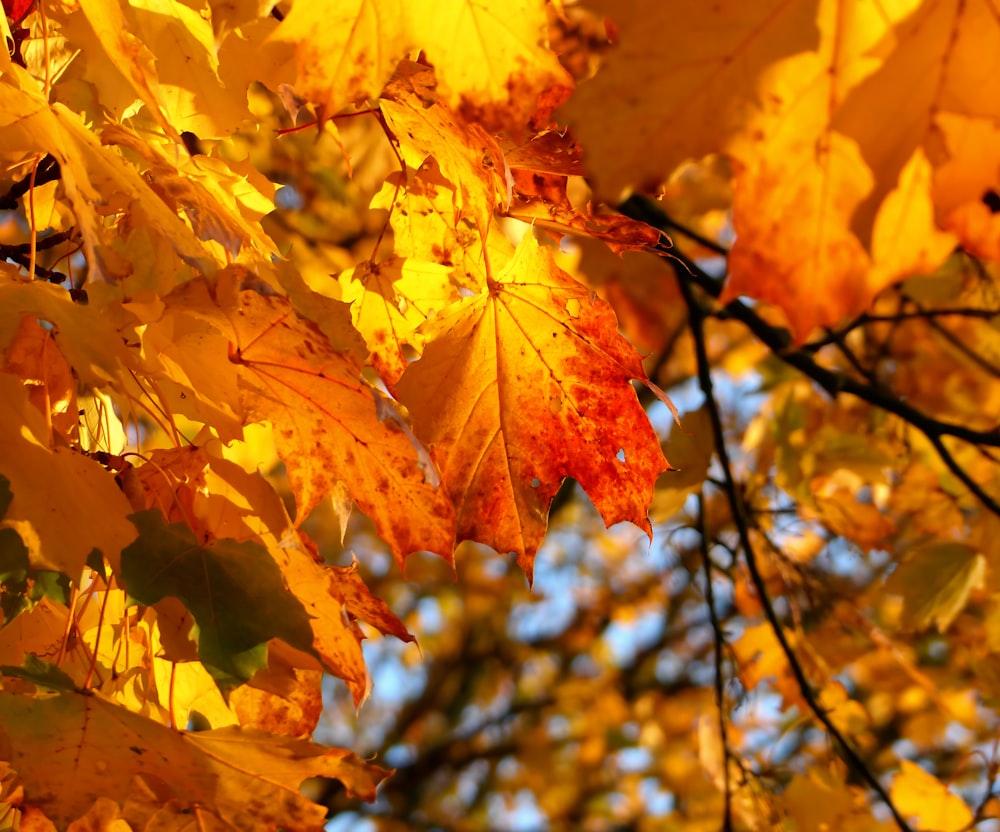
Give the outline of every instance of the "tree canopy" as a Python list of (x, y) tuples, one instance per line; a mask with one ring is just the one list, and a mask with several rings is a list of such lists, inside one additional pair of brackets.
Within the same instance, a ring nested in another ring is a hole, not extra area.
[(0, 121), (0, 829), (98, 831), (377, 829), (963, 831), (999, 825), (1000, 711), (1000, 8), (995, 0), (671, 2), (534, 0), (3, 0)]

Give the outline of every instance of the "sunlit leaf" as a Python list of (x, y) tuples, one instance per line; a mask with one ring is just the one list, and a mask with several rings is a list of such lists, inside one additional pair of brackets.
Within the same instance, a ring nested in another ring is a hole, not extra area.
[(418, 437), (429, 447), (458, 513), (458, 538), (478, 540), (502, 552), (514, 551), (528, 574), (545, 530), (549, 504), (565, 477), (574, 477), (590, 496), (608, 524), (628, 520), (650, 531), (646, 512), (655, 479), (667, 464), (629, 381), (646, 377), (637, 355), (618, 335), (612, 311), (554, 265), (530, 235), (526, 235), (508, 263), (499, 266), (484, 293), (461, 302), (432, 320), (423, 358), (407, 370), (398, 386), (399, 396), (413, 418)]
[(27, 546), (31, 567), (79, 575), (92, 551), (96, 547), (116, 566), (122, 548), (135, 539), (135, 531), (124, 517), (129, 511), (128, 504), (111, 475), (96, 461), (67, 447), (50, 448), (48, 433), (43, 417), (29, 402), (27, 391), (17, 377), (4, 373), (0, 377), (0, 433), (4, 438), (4, 453), (0, 459), (0, 473), (9, 481), (13, 497), (3, 523), (18, 533)]
[(973, 821), (972, 813), (964, 801), (948, 789), (946, 785), (914, 763), (903, 759), (901, 770), (893, 780), (891, 788), (891, 796), (903, 814), (918, 819), (918, 829), (939, 832), (958, 832)]
[(248, 410), (274, 424), (279, 452), (289, 468), (289, 478), (296, 495), (301, 521), (339, 480), (345, 482), (354, 500), (374, 521), (379, 532), (400, 560), (412, 551), (429, 550), (450, 559), (452, 548), (452, 510), (443, 492), (435, 487), (433, 470), (400, 417), (361, 380), (361, 368), (353, 354), (337, 350), (313, 323), (298, 316), (283, 299), (243, 292), (242, 305), (234, 320), (234, 350), (232, 360), (241, 367), (240, 379)]
[[(146, 805), (150, 814), (160, 808), (179, 814), (202, 812), (232, 828), (263, 831), (275, 828), (306, 829), (322, 826), (326, 810), (302, 797), (298, 786), (307, 777), (322, 776), (339, 778), (351, 793), (370, 801), (386, 771), (364, 762), (346, 750), (321, 748), (308, 741), (283, 738), (239, 728), (180, 734), (107, 702), (98, 696), (73, 693), (39, 700), (1, 694), (0, 756), (10, 761), (22, 779), (27, 799), (61, 827), (88, 811), (97, 793), (124, 805), (129, 798)], [(266, 777), (255, 776), (252, 772), (266, 772)], [(247, 794), (258, 796), (248, 802)]]

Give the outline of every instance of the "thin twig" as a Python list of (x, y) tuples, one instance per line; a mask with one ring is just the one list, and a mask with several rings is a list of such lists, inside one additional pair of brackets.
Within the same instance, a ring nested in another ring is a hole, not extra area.
[(1000, 504), (987, 493), (958, 463), (945, 445), (941, 437), (923, 430), (925, 435), (935, 449), (939, 457), (952, 474), (961, 481), (972, 494), (977, 497), (984, 506), (996, 516), (1000, 517)]
[[(35, 246), (35, 251), (43, 251), (54, 247), (73, 238), (75, 232), (71, 229), (66, 231), (55, 233), (38, 240)], [(31, 243), (24, 243), (20, 244), (0, 244), (0, 257), (7, 258), (11, 258), (17, 255), (26, 255), (30, 254), (31, 248)]]
[[(781, 360), (809, 377), (834, 399), (841, 393), (849, 393), (878, 408), (898, 416), (930, 437), (952, 436), (970, 443), (992, 447), (1000, 447), (1000, 430), (983, 431), (971, 429), (963, 425), (937, 419), (926, 414), (893, 395), (889, 390), (859, 380), (845, 373), (822, 366), (806, 350), (793, 348), (791, 335), (785, 329), (773, 326), (762, 319), (753, 309), (737, 299), (710, 314), (715, 318), (736, 320), (747, 326), (753, 334)], [(718, 299), (723, 289), (722, 282), (708, 274), (695, 263), (683, 255), (671, 250), (672, 263), (679, 263), (688, 273), (679, 276), (680, 284), (687, 285), (689, 279), (713, 299)], [(619, 206), (619, 210), (627, 216), (648, 221), (641, 215), (631, 212), (633, 198)]]
[(927, 322), (930, 327), (939, 334), (953, 347), (966, 357), (992, 376), (1000, 378), (1000, 367), (990, 361), (971, 348), (954, 333), (935, 319), (928, 317)]
[(703, 492), (698, 492), (697, 529), (700, 536), (700, 546), (706, 586), (706, 598), (714, 639), (714, 687), (722, 752), (724, 796), (724, 808), (722, 832), (733, 832), (732, 810), (732, 799), (729, 769), (729, 745), (725, 703), (723, 654), (725, 650), (725, 637), (716, 611), (712, 578), (712, 565), (705, 525)]

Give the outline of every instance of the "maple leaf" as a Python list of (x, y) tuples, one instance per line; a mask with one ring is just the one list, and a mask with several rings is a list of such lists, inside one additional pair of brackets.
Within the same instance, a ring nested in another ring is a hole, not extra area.
[(547, 253), (527, 234), (506, 264), (492, 264), (497, 271), (484, 293), (456, 304), (428, 323), (428, 344), (422, 358), (406, 371), (397, 387), (400, 401), (407, 407), (418, 437), (427, 444), (456, 507), (459, 539), (478, 540), (501, 552), (513, 551), (530, 578), (534, 555), (545, 532), (549, 504), (565, 478), (574, 477), (591, 498), (608, 525), (627, 519), (650, 533), (646, 512), (656, 477), (668, 466), (629, 380), (646, 378), (638, 355), (617, 332), (613, 311), (553, 265)]
[(351, 315), (354, 324), (364, 337), (372, 356), (372, 364), (390, 388), (396, 383), (408, 365), (408, 347), (419, 352), (425, 340), (418, 331), (418, 327), (431, 315), (457, 298), (458, 292), (449, 279), (450, 268), (436, 263), (422, 263), (413, 259), (394, 258), (377, 264), (365, 262), (340, 274), (339, 279), (345, 301), (351, 302)]
[(513, 171), (514, 187), (514, 198), (506, 211), (507, 215), (553, 232), (559, 237), (565, 235), (588, 236), (606, 242), (611, 250), (617, 253), (629, 250), (654, 250), (661, 240), (661, 232), (641, 222), (613, 213), (594, 213), (589, 206), (583, 210), (577, 209), (568, 198), (566, 176), (543, 174), (527, 169), (517, 169)]
[(602, 240), (616, 253), (634, 249), (645, 250), (655, 248), (661, 239), (661, 232), (645, 224), (615, 213), (595, 213), (590, 203), (582, 210), (570, 200), (568, 189), (570, 176), (581, 176), (584, 172), (581, 147), (566, 134), (547, 131), (520, 145), (504, 146), (504, 160), (510, 170), (513, 194), (506, 211), (508, 215), (558, 233), (588, 236)]
[[(731, 0), (706, 7), (694, 0), (652, 7), (640, 0), (598, 0), (587, 4), (613, 22), (614, 45), (596, 76), (581, 84), (562, 112), (573, 126), (574, 134), (587, 151), (586, 164), (599, 197), (617, 198), (624, 187), (661, 183), (681, 162), (737, 146), (766, 105), (758, 90), (759, 76), (779, 58), (800, 53), (810, 54), (818, 39), (813, 5), (787, 4), (774, 0), (749, 5)], [(671, 31), (672, 49), (661, 48), (664, 31)]]
[(13, 497), (3, 524), (17, 531), (27, 547), (32, 567), (79, 575), (93, 549), (98, 548), (115, 566), (123, 547), (134, 539), (135, 531), (124, 519), (128, 504), (112, 478), (99, 463), (67, 447), (49, 448), (50, 437), (44, 418), (29, 402), (28, 393), (18, 377), (0, 372), (0, 429), (5, 449), (0, 465), (0, 474), (9, 481)]
[(200, 281), (189, 281), (173, 291), (163, 299), (164, 307), (154, 320), (141, 327), (141, 341), (145, 358), (145, 372), (156, 378), (164, 402), (174, 412), (214, 425), (220, 438), (228, 442), (241, 437), (245, 413), (240, 397), (237, 371), (226, 358), (230, 341), (220, 329), (218, 319), (210, 313), (214, 304), (205, 284)]
[(310, 651), (319, 656), (327, 670), (345, 681), (350, 689), (356, 706), (360, 706), (370, 693), (370, 683), (360, 645), (362, 636), (348, 620), (336, 577), (330, 569), (314, 561), (295, 545), (286, 545), (279, 548), (273, 555), (292, 594), (312, 618), (310, 624), (312, 632)]
[(198, 627), (199, 657), (223, 688), (246, 681), (266, 663), (266, 642), (274, 636), (306, 651), (312, 647), (312, 633), (309, 616), (304, 607), (286, 590), (281, 570), (261, 544), (220, 539), (201, 544), (185, 523), (166, 524), (161, 513), (153, 508), (130, 517), (139, 532), (139, 538), (122, 552), (122, 576), (130, 596), (142, 604), (154, 604), (169, 595), (179, 598), (191, 612)]
[[(340, 779), (350, 793), (371, 801), (377, 784), (389, 772), (364, 762), (346, 750), (326, 749), (305, 740), (276, 737), (248, 729), (227, 728), (195, 733), (178, 733), (91, 694), (71, 693), (42, 699), (0, 694), (0, 757), (10, 761), (24, 785), (25, 801), (63, 828), (88, 811), (96, 795), (103, 795), (124, 807), (124, 816), (134, 823), (145, 823), (157, 812), (175, 816), (203, 813), (221, 822), (223, 827), (251, 830), (312, 830), (322, 827), (326, 811), (300, 795), (299, 784), (308, 777), (322, 776)], [(266, 772), (266, 778), (253, 775), (252, 771)]]
[(333, 114), (349, 104), (377, 97), (398, 63), (412, 46), (413, 41), (405, 25), (404, 3), (400, 0), (351, 0), (347, 3), (331, 0), (305, 3), (300, 0), (270, 37), (271, 41), (295, 45), (298, 67), (296, 88), (300, 95), (317, 105), (322, 118)]
[(43, 328), (37, 320), (29, 316), (24, 316), (18, 331), (5, 352), (4, 371), (18, 376), (24, 380), (29, 389), (29, 397), (33, 405), (45, 418), (53, 433), (62, 435), (72, 444), (78, 432), (79, 418), (75, 384), (70, 367), (56, 345), (53, 333)]
[(0, 106), (4, 113), (0, 125), (4, 128), (0, 143), (0, 152), (49, 153), (59, 162), (62, 179), (84, 241), (84, 249), (93, 280), (126, 276), (131, 270), (130, 264), (110, 246), (105, 216), (125, 205), (140, 209), (146, 220), (156, 227), (181, 259), (209, 273), (213, 271), (214, 258), (181, 219), (165, 204), (121, 157), (101, 146), (99, 141), (78, 116), (59, 104), (51, 106), (40, 94), (33, 79), (16, 66), (15, 71), (4, 77), (21, 85), (0, 84)]
[[(980, 162), (982, 157), (954, 154), (965, 134), (989, 125), (995, 135), (980, 149), (995, 154), (1000, 148), (995, 131), (1000, 111), (998, 104), (1000, 59), (988, 45), (1000, 38), (1000, 22), (989, 2), (944, 2), (902, 7), (882, 23), (884, 40), (894, 47), (845, 97), (841, 108), (833, 115), (832, 127), (857, 141), (861, 154), (876, 175), (872, 192), (854, 220), (863, 233), (872, 225), (880, 203), (896, 187), (903, 171), (920, 148), (934, 166), (949, 162), (948, 188), (960, 187), (961, 194), (952, 191), (951, 202), (978, 201), (984, 191), (996, 184), (996, 175)], [(891, 119), (886, 117), (884, 106), (887, 101), (898, 102)], [(923, 183), (923, 191), (930, 192), (930, 182)]]
[[(874, 76), (871, 55), (896, 22), (864, 9), (855, 15), (829, 3), (815, 13), (807, 7), (758, 4), (750, 11), (722, 3), (706, 14), (670, 9), (674, 31), (684, 47), (665, 53), (661, 62), (646, 61), (655, 29), (637, 9), (619, 4), (608, 11), (617, 21), (618, 46), (592, 84), (585, 85), (568, 114), (589, 151), (588, 164), (601, 194), (616, 194), (625, 186), (655, 187), (684, 159), (722, 151), (738, 161), (732, 220), (737, 232), (724, 299), (748, 295), (774, 303), (784, 311), (796, 340), (803, 341), (816, 326), (833, 325), (865, 308), (879, 291), (909, 273), (932, 271), (954, 246), (954, 238), (937, 230), (931, 202), (931, 171), (910, 145), (903, 160), (878, 157), (868, 146), (889, 147), (871, 111), (890, 98), (887, 86), (878, 86), (880, 98), (857, 103), (878, 77), (891, 77), (900, 89), (905, 85), (897, 65), (915, 73), (915, 65), (898, 50)], [(656, 76), (651, 109), (635, 98), (617, 105), (617, 118), (592, 118), (594, 98), (623, 83), (627, 73), (630, 85), (646, 75)], [(668, 143), (657, 139), (684, 123), (683, 138)], [(719, 38), (714, 25), (725, 18), (725, 37)], [(815, 293), (817, 275), (821, 275), (827, 290)], [(851, 116), (864, 106), (864, 116)]]
[(551, 110), (565, 98), (573, 84), (572, 79), (546, 44), (547, 20), (545, 2), (538, 0), (419, 0), (407, 4), (408, 25), (415, 42), (425, 50), (450, 106), (463, 112), (468, 120), (483, 123), (489, 130), (520, 132), (535, 119), (543, 126)]
[[(31, 317), (51, 325), (50, 337), (75, 374), (85, 383), (99, 385), (117, 382), (126, 370), (135, 366), (134, 356), (129, 353), (108, 317), (95, 309), (75, 304), (64, 290), (50, 284), (39, 282), (26, 283), (0, 270), (0, 346), (7, 350), (17, 349), (12, 340), (22, 327), (31, 326), (23, 321)], [(54, 355), (51, 361), (59, 361)]]
[(420, 80), (427, 77), (427, 70), (419, 67), (404, 66), (391, 87), (384, 92), (379, 106), (399, 145), (402, 157), (408, 167), (418, 169), (429, 155), (433, 155), (443, 177), (453, 184), (455, 194), (457, 219), (468, 218), (484, 237), (497, 203), (509, 201), (506, 170), (498, 141), (478, 124), (466, 121), (438, 101), (427, 107), (413, 86), (420, 87)]
[(888, 578), (885, 588), (886, 592), (903, 596), (904, 605), (903, 622), (907, 628), (924, 629), (933, 623), (942, 632), (948, 628), (965, 605), (971, 590), (982, 586), (986, 567), (986, 559), (972, 547), (959, 543), (937, 542), (919, 548), (908, 556)]
[(286, 686), (280, 695), (269, 691), (247, 685), (236, 688), (230, 695), (230, 702), (239, 719), (240, 725), (269, 733), (304, 738), (312, 736), (323, 714), (322, 675), (321, 671), (296, 669), (291, 671), (296, 682), (290, 691)]
[(972, 814), (963, 800), (948, 790), (946, 785), (914, 763), (904, 760), (900, 771), (894, 779), (892, 785), (892, 794), (901, 811), (920, 820), (920, 828), (939, 830), (943, 832), (957, 832), (973, 821)]
[[(507, 824), (527, 798), (540, 826), (665, 824), (757, 829), (765, 818), (786, 818), (802, 829), (960, 828), (996, 813), (993, 799), (972, 807), (945, 784), (994, 774), (971, 750), (992, 743), (1000, 669), (996, 431), (1000, 402), (996, 275), (1000, 249), (1000, 56), (994, 0), (781, 3), (516, 0), (260, 0), (4, 2), (0, 75), (0, 827), (55, 829), (321, 829), (329, 807), (381, 826)], [(342, 751), (308, 744), (326, 706), (344, 731), (373, 687), (376, 697), (358, 741), (405, 763), (370, 814), (332, 794), (331, 775), (368, 800), (386, 772)], [(455, 585), (450, 561), (413, 558), (405, 588), (381, 556), (431, 548), (450, 559), (456, 536), (515, 552), (529, 576), (560, 483), (569, 477), (584, 487), (561, 491), (548, 563), (532, 596), (485, 546), (464, 546)], [(694, 408), (658, 448), (667, 413), (645, 397), (643, 370)], [(366, 635), (412, 640), (422, 627), (427, 658), (382, 649), (370, 675), (360, 645)], [(656, 196), (655, 229), (613, 213), (624, 187)], [(607, 523), (627, 519), (659, 535), (653, 561), (587, 508), (585, 489)], [(731, 693), (739, 688), (775, 701), (749, 718)], [(559, 249), (539, 249), (530, 224), (559, 238)], [(648, 255), (665, 244), (660, 227), (677, 243), (673, 260)], [(359, 503), (388, 547), (349, 514)], [(922, 769), (896, 760), (902, 747), (918, 748)], [(575, 81), (581, 86), (555, 124), (551, 115)], [(759, 738), (782, 736), (780, 756)], [(765, 768), (778, 779), (741, 777)]]
[[(173, 162), (166, 152), (142, 140), (134, 132), (115, 124), (101, 131), (102, 144), (129, 148), (148, 164), (143, 177), (166, 204), (183, 210), (199, 239), (216, 241), (233, 256), (239, 255), (241, 249), (251, 245), (267, 258), (276, 253), (273, 241), (259, 229), (256, 220), (273, 210), (274, 186), (246, 165), (241, 177), (238, 165), (200, 155)], [(253, 179), (253, 184), (246, 179), (247, 175)]]
[[(274, 424), (278, 449), (287, 466), (289, 479), (295, 492), (301, 521), (338, 482), (342, 481), (400, 561), (413, 551), (429, 550), (450, 560), (453, 546), (453, 512), (443, 492), (433, 485), (435, 475), (428, 459), (422, 460), (401, 418), (361, 380), (361, 365), (352, 355), (337, 350), (312, 322), (298, 316), (285, 300), (246, 291), (241, 294), (241, 307), (233, 317), (233, 362), (241, 367), (240, 379), (248, 412)], [(348, 320), (344, 322), (344, 331), (353, 331)]]
[[(391, 176), (371, 206), (391, 210), (390, 221), (394, 234), (394, 249), (397, 256), (420, 263), (435, 263), (448, 268), (450, 280), (462, 290), (477, 291), (486, 284), (486, 261), (504, 258), (510, 243), (494, 222), (489, 222), (485, 234), (467, 218), (463, 217), (456, 189), (442, 175), (435, 160), (429, 159), (416, 172), (410, 171), (405, 178), (398, 175)], [(444, 305), (455, 299), (454, 294), (446, 295), (439, 293), (432, 301)]]
[[(269, 574), (277, 594), (270, 600), (283, 604), (294, 626), (292, 637), (275, 629), (258, 632), (256, 655), (247, 657), (262, 669), (263, 643), (273, 637), (282, 637), (290, 645), (315, 657), (327, 671), (345, 681), (358, 705), (369, 695), (370, 683), (360, 646), (363, 637), (344, 610), (406, 641), (412, 640), (402, 623), (369, 592), (360, 578), (350, 569), (335, 570), (315, 561), (300, 542), (303, 534), (292, 529), (283, 505), (258, 472), (248, 473), (234, 463), (219, 457), (217, 447), (155, 451), (134, 476), (146, 494), (141, 508), (155, 506), (181, 530), (189, 528), (204, 541), (215, 540), (223, 549), (208, 555), (213, 562), (220, 553), (224, 561), (234, 543), (250, 543), (252, 557), (241, 558), (259, 579), (258, 588), (265, 586)], [(232, 619), (225, 587), (230, 579), (240, 581), (235, 572), (220, 577), (222, 586), (198, 587), (210, 596), (221, 595), (225, 600), (212, 608), (217, 615), (224, 606)], [(194, 586), (173, 593), (199, 618), (197, 610), (187, 603)], [(261, 543), (280, 572), (280, 577), (262, 557)], [(307, 614), (311, 636), (307, 637), (301, 625), (301, 609)], [(135, 571), (150, 569), (150, 565), (130, 558), (129, 562)], [(232, 572), (242, 560), (238, 558), (223, 565)], [(177, 560), (170, 567), (183, 572), (185, 565)], [(199, 651), (206, 662), (212, 663), (201, 650), (202, 640), (199, 632)], [(241, 604), (236, 610), (238, 620), (243, 609)], [(291, 598), (282, 597), (281, 590), (291, 594)], [(311, 667), (317, 663), (306, 657)], [(187, 556), (205, 555), (199, 551)]]
[(373, 595), (359, 574), (359, 566), (356, 558), (350, 567), (332, 567), (331, 591), (338, 596), (349, 614), (373, 626), (384, 634), (393, 636), (404, 642), (414, 642), (415, 638), (397, 616), (393, 614), (386, 603)]
[(100, 89), (117, 117), (134, 112), (139, 101), (164, 134), (178, 144), (182, 141), (180, 134), (187, 131), (206, 138), (228, 135), (250, 116), (245, 99), (222, 82), (211, 15), (183, 6), (173, 6), (139, 0), (133, 3), (105, 2), (98, 0), (84, 0), (75, 6), (55, 7), (49, 12), (65, 29), (86, 55), (84, 77)]
[(467, 113), (470, 121), (484, 122), (488, 128), (519, 130), (539, 109), (539, 99), (548, 99), (537, 117), (543, 120), (568, 92), (573, 80), (544, 43), (547, 18), (542, 0), (518, 0), (514, 3), (491, 0), (421, 0), (404, 4), (396, 0), (353, 0), (347, 4), (326, 0), (320, 3), (297, 3), (269, 40), (295, 45), (299, 71), (295, 85), (300, 95), (317, 105), (323, 118), (350, 104), (377, 97), (401, 59), (414, 48), (423, 49), (435, 67), (450, 105)]

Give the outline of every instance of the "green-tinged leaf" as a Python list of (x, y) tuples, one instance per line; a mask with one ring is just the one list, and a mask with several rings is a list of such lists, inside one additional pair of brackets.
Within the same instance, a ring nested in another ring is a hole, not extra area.
[(650, 515), (654, 521), (661, 522), (675, 515), (683, 506), (687, 498), (705, 479), (714, 451), (711, 424), (707, 407), (680, 416), (680, 424), (673, 424), (669, 436), (662, 444), (664, 454), (671, 464), (671, 469), (661, 474), (656, 484)]
[(64, 573), (48, 570), (31, 570), (28, 550), (18, 533), (14, 529), (2, 528), (0, 532), (0, 603), (5, 625), (18, 615), (33, 608), (35, 604), (45, 596), (62, 605), (68, 602), (70, 580)]
[(0, 666), (0, 675), (24, 679), (33, 683), (38, 687), (53, 691), (70, 692), (77, 688), (70, 676), (54, 665), (44, 661), (32, 654), (26, 654), (23, 666)]
[(280, 569), (265, 548), (258, 543), (219, 539), (202, 544), (185, 524), (167, 524), (159, 511), (154, 509), (129, 516), (141, 534), (137, 541), (122, 551), (122, 577), (131, 599), (150, 606), (168, 595), (179, 598), (195, 618), (200, 658), (222, 688), (230, 688), (249, 679), (255, 671), (266, 665), (266, 641), (278, 637), (297, 649), (311, 653), (313, 638), (309, 617), (301, 603), (288, 591)]
[(68, 605), (70, 593), (70, 579), (64, 573), (48, 570), (39, 570), (28, 573), (33, 582), (29, 594), (29, 599), (35, 604), (43, 598), (47, 598), (59, 604)]
[(12, 581), (23, 580), (30, 566), (27, 549), (17, 532), (9, 528), (1, 528), (0, 533), (0, 582), (8, 584)]
[(903, 597), (903, 626), (908, 629), (921, 630), (933, 624), (942, 632), (946, 630), (964, 606), (971, 590), (982, 585), (986, 565), (985, 558), (974, 549), (964, 544), (947, 542), (929, 544), (918, 549), (892, 573), (885, 585), (886, 592)]

